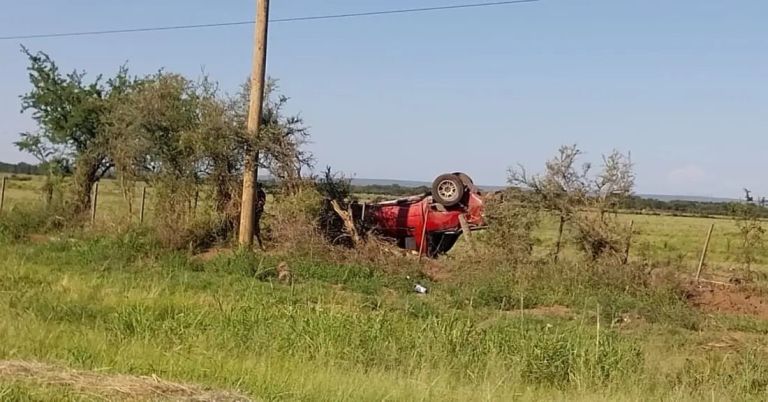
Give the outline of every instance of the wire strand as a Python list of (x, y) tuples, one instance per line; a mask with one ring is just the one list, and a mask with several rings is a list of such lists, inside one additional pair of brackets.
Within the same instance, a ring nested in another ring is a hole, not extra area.
[[(56, 38), (67, 37), (90, 36), (165, 31), (199, 29), (248, 25), (254, 24), (255, 20), (237, 21), (228, 22), (151, 27), (72, 32), (67, 32), (40, 34), (13, 35), (0, 37), (0, 41), (28, 39)], [(541, 0), (510, 0), (506, 1), (500, 1), (443, 6), (378, 11), (354, 13), (310, 16), (270, 19), (270, 23), (278, 23), (321, 20), (342, 19), (360, 17), (429, 12), (437, 11), (501, 6), (526, 3), (533, 3)]]

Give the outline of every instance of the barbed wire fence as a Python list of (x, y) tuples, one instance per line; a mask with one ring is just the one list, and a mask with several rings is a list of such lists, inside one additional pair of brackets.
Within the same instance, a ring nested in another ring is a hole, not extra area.
[[(700, 253), (696, 253), (694, 269), (691, 274), (697, 281), (706, 280), (701, 277), (708, 265), (707, 259), (716, 227), (715, 223), (710, 223), (702, 235), (703, 247)], [(4, 175), (0, 181), (0, 217), (13, 211), (14, 204), (9, 194), (14, 181), (25, 182), (31, 181), (27, 178), (19, 179), (12, 175)], [(147, 224), (149, 205), (151, 194), (151, 186), (142, 182), (140, 193), (138, 214), (134, 214), (131, 210), (127, 215), (131, 221), (136, 220), (139, 225)], [(634, 259), (643, 257), (631, 255), (633, 250), (638, 241), (638, 230), (635, 219), (628, 221), (625, 247), (623, 255), (619, 256), (622, 264), (627, 264)], [(102, 188), (97, 181), (92, 191), (91, 199), (90, 222), (92, 228), (98, 224), (99, 217), (104, 215), (100, 210), (104, 200), (100, 193)], [(561, 253), (564, 240), (564, 233), (563, 226), (557, 227), (557, 222), (551, 230), (556, 234), (549, 254), (556, 262)], [(191, 203), (192, 213), (196, 214), (200, 204), (200, 192), (196, 190), (194, 199)], [(31, 189), (20, 188), (21, 191), (30, 191)], [(725, 232), (720, 234), (726, 236)], [(125, 207), (130, 210), (130, 206)]]

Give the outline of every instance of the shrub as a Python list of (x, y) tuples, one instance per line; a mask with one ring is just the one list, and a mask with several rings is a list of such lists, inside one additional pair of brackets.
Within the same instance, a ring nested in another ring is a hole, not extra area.
[(274, 199), (266, 205), (266, 212), (262, 221), (265, 240), (271, 245), (290, 250), (310, 246), (315, 243), (317, 235), (316, 221), (322, 207), (322, 195), (312, 186), (304, 186), (299, 191), (288, 193), (276, 193)]
[(185, 249), (192, 252), (204, 250), (227, 241), (230, 231), (230, 223), (226, 218), (215, 216), (199, 218), (185, 224), (175, 225), (161, 225), (156, 227), (156, 235), (160, 241), (165, 247), (176, 250), (181, 250)]
[(582, 213), (575, 216), (573, 220), (576, 228), (574, 235), (575, 242), (585, 255), (594, 260), (602, 257), (622, 259), (625, 245), (628, 240), (628, 231), (615, 217), (609, 214), (587, 213)]
[(69, 221), (55, 209), (51, 208), (43, 208), (38, 206), (25, 207), (17, 206), (10, 210), (0, 213), (0, 236), (12, 240), (19, 240), (31, 234), (38, 233), (46, 233), (54, 230), (63, 228)]
[(510, 189), (503, 193), (497, 194), (492, 197), (486, 197), (486, 220), (489, 227), (482, 237), (486, 245), (491, 248), (488, 252), (499, 255), (508, 260), (517, 261), (524, 261), (530, 258), (535, 242), (533, 232), (540, 223), (539, 209), (527, 199), (526, 194), (517, 190)]
[(758, 262), (758, 255), (765, 245), (764, 239), (765, 231), (759, 213), (758, 208), (756, 205), (736, 203), (732, 205), (732, 213), (735, 218), (735, 222), (739, 232), (739, 238), (740, 246), (737, 254), (737, 258), (748, 272), (754, 263)]

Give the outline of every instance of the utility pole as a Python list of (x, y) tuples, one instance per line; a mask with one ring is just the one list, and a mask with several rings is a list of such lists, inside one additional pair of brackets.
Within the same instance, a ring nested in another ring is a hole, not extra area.
[(250, 78), (250, 100), (247, 127), (250, 138), (246, 150), (243, 177), (243, 186), (239, 232), (239, 245), (244, 248), (252, 246), (254, 234), (254, 208), (255, 188), (258, 175), (258, 149), (256, 149), (256, 142), (259, 136), (259, 131), (261, 120), (266, 72), (266, 65), (269, 7), (269, 0), (256, 0), (257, 14), (254, 36), (254, 46), (251, 77)]

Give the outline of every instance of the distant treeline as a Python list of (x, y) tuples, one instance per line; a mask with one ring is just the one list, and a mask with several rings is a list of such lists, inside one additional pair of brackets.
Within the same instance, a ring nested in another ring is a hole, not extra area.
[(407, 187), (396, 184), (387, 185), (377, 184), (371, 185), (352, 185), (351, 188), (352, 193), (377, 195), (394, 196), (405, 196), (421, 194), (431, 191), (431, 189), (425, 186), (415, 187)]
[(0, 173), (18, 174), (33, 175), (42, 174), (42, 171), (39, 166), (26, 163), (23, 162), (15, 164), (12, 164), (0, 162)]
[[(664, 201), (653, 199), (637, 197), (635, 196), (623, 201), (622, 209), (637, 211), (645, 211), (660, 212), (675, 215), (717, 216), (730, 216), (735, 214), (734, 206), (738, 203), (734, 202), (718, 202), (688, 201), (680, 200)], [(768, 218), (768, 208), (763, 207), (755, 204), (748, 204), (750, 208), (754, 208), (754, 214), (761, 218)]]
[[(686, 216), (690, 215), (701, 216), (731, 216), (735, 214), (734, 206), (736, 202), (713, 202), (677, 200), (667, 201), (633, 196), (623, 202), (620, 208), (624, 210), (652, 213), (659, 213)], [(352, 186), (352, 193), (367, 194), (396, 197), (424, 193), (431, 190), (427, 187), (407, 187), (394, 184), (390, 185), (378, 185)], [(768, 218), (768, 209), (755, 204), (749, 204), (749, 207), (754, 209), (754, 213), (760, 218)]]

